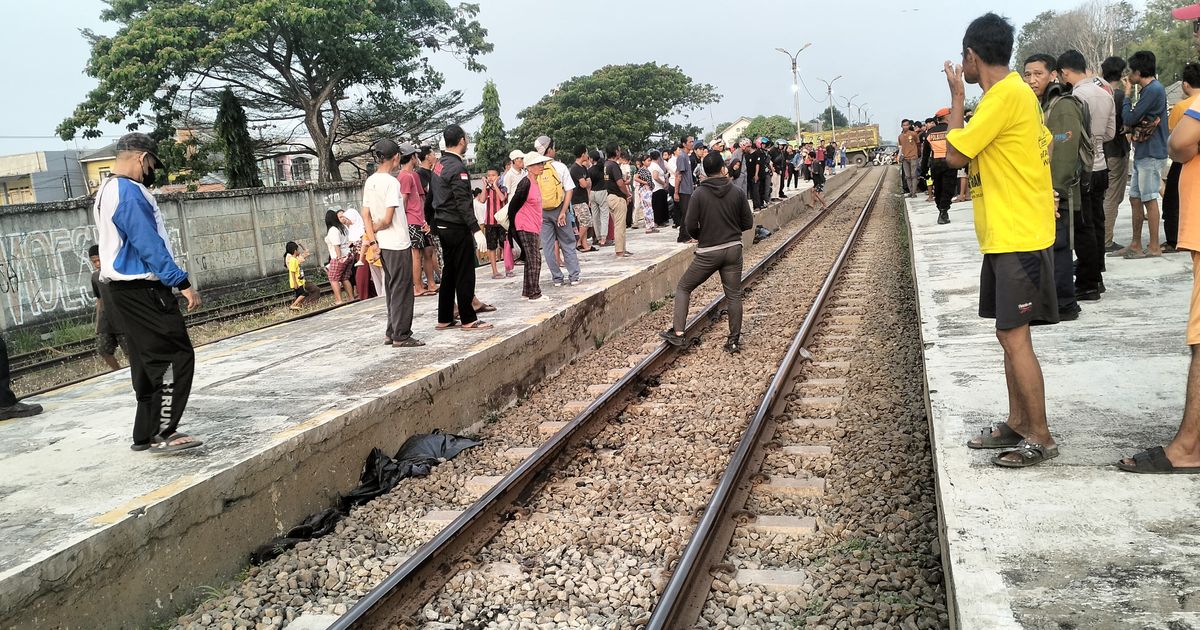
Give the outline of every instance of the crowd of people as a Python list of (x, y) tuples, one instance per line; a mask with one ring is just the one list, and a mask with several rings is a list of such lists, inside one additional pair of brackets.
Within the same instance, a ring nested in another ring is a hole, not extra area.
[[(1183, 70), (1184, 99), (1169, 109), (1166, 90), (1157, 79), (1157, 59), (1153, 51), (1137, 51), (1126, 60), (1114, 56), (1103, 61), (1098, 77), (1080, 52), (1071, 49), (1057, 56), (1036, 53), (1023, 60), (1022, 74), (1010, 69), (1014, 29), (1006, 19), (989, 13), (973, 21), (963, 38), (962, 64), (945, 63), (951, 104), (923, 123), (904, 120), (898, 142), (906, 194), (914, 197), (927, 178), (943, 225), (955, 190), (962, 197), (960, 169), (966, 169), (977, 237), (983, 255), (979, 315), (994, 319), (1004, 358), (1010, 408), (1007, 420), (985, 428), (966, 445), (974, 449), (1001, 449), (992, 462), (1003, 467), (1029, 467), (1057, 456), (1060, 451), (1048, 427), (1042, 371), (1032, 344), (1030, 326), (1080, 318), (1080, 302), (1101, 300), (1106, 256), (1132, 260), (1191, 250), (1195, 277), (1187, 339), (1192, 355), (1183, 423), (1169, 446), (1152, 448), (1117, 463), (1120, 469), (1137, 473), (1200, 473), (1200, 251), (1200, 157), (1200, 105), (1197, 101), (1200, 64), (1188, 63)], [(1132, 240), (1126, 245), (1112, 243), (1113, 226), (1127, 185), (1132, 211)], [(1192, 21), (1198, 53), (1200, 49), (1200, 7), (1200, 3), (1173, 11), (1174, 18)], [(978, 84), (984, 92), (968, 124), (963, 82)], [(1150, 238), (1143, 247), (1142, 228), (1147, 225)]]

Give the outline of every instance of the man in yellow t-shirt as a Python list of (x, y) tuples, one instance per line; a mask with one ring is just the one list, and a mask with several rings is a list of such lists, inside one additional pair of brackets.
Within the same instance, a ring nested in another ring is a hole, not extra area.
[[(950, 168), (968, 167), (977, 238), (983, 255), (979, 316), (996, 319), (997, 336), (1003, 350), (1010, 411), (1007, 421), (983, 429), (980, 435), (968, 442), (968, 447), (1005, 449), (991, 460), (1000, 467), (1028, 467), (1057, 456), (1059, 451), (1048, 428), (1042, 371), (1032, 344), (1030, 325), (1058, 323), (1058, 313), (1051, 248), (1055, 240), (1055, 203), (1049, 164), (1050, 135), (1043, 123), (1039, 100), (1017, 74), (1009, 69), (1014, 30), (1008, 20), (989, 12), (971, 23), (963, 38), (962, 66), (944, 63), (951, 96), (946, 161)], [(969, 125), (964, 127), (965, 81), (980, 85), (984, 93)]]

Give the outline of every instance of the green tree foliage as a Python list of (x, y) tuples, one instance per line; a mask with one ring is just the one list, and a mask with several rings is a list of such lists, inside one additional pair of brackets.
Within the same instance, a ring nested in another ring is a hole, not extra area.
[(753, 118), (742, 135), (749, 138), (765, 136), (773, 140), (782, 138), (789, 139), (794, 139), (796, 135), (796, 122), (791, 118), (781, 115), (764, 116), (760, 115)]
[(508, 152), (503, 125), (500, 113), (500, 103), (497, 89), (493, 81), (488, 80), (485, 85), (482, 97), (482, 105), (483, 121), (480, 130), (475, 139), (476, 147), (476, 164), (481, 169), (492, 168), (501, 169)]
[(655, 131), (662, 128), (662, 121), (673, 114), (696, 108), (716, 100), (716, 90), (710, 85), (696, 83), (676, 67), (647, 63), (605, 66), (589, 75), (575, 77), (563, 83), (536, 103), (518, 114), (523, 121), (511, 134), (514, 146), (523, 150), (530, 150), (534, 139), (540, 135), (550, 135), (560, 148), (581, 144), (591, 147), (602, 147), (612, 143), (634, 150), (644, 150)]
[[(700, 126), (690, 123), (675, 123), (664, 119), (656, 122), (655, 130), (650, 136), (647, 148), (662, 149), (678, 144), (681, 138), (689, 136), (696, 138), (703, 138), (703, 131)], [(635, 147), (639, 150), (644, 147)]]
[(147, 124), (154, 125), (148, 135), (157, 143), (156, 153), (163, 162), (163, 168), (156, 171), (156, 181), (145, 183), (151, 187), (172, 184), (192, 184), (214, 170), (212, 144), (199, 135), (189, 121), (184, 123), (184, 133), (180, 133), (177, 127), (181, 114), (171, 106), (174, 94), (169, 91), (155, 98), (150, 103), (152, 121), (147, 121), (141, 114), (127, 127), (131, 131)]
[(215, 121), (215, 130), (225, 157), (225, 171), (228, 188), (262, 187), (262, 183), (259, 177), (253, 144), (247, 125), (246, 114), (237, 97), (231, 89), (226, 88), (221, 94)]
[(1149, 50), (1156, 54), (1158, 76), (1163, 83), (1168, 85), (1180, 79), (1184, 64), (1197, 60), (1198, 54), (1193, 37), (1192, 22), (1175, 20), (1170, 14), (1170, 10), (1193, 3), (1185, 0), (1149, 0), (1135, 31), (1135, 39), (1125, 47), (1125, 57), (1139, 50)]
[(838, 128), (845, 128), (850, 126), (847, 118), (842, 111), (835, 106), (831, 107), (826, 107), (821, 113), (817, 120), (820, 122), (820, 130), (831, 130), (830, 119), (831, 111), (833, 117), (833, 121)]
[(244, 106), (259, 120), (288, 125), (302, 123), (318, 161), (321, 181), (340, 179), (334, 145), (345, 133), (346, 106), (356, 104), (369, 111), (385, 110), (395, 103), (395, 92), (429, 96), (441, 88), (443, 78), (428, 61), (431, 51), (446, 50), (463, 59), (469, 70), (483, 70), (476, 57), (493, 49), (485, 39), (486, 31), (475, 19), (479, 6), (472, 4), (451, 5), (443, 0), (108, 0), (101, 19), (120, 25), (111, 38), (84, 31), (93, 48), (85, 72), (100, 82), (57, 129), (61, 138), (96, 137), (101, 121), (120, 122), (137, 117), (142, 108), (167, 93), (193, 95), (232, 86), (242, 97)]
[(1056, 56), (1069, 49), (1079, 50), (1085, 57), (1091, 70), (1098, 72), (1102, 59), (1115, 55), (1126, 57), (1138, 50), (1148, 50), (1156, 54), (1159, 76), (1164, 83), (1170, 84), (1179, 78), (1183, 65), (1198, 56), (1193, 43), (1191, 23), (1172, 19), (1171, 9), (1190, 4), (1192, 0), (1149, 0), (1141, 14), (1130, 2), (1091, 0), (1067, 11), (1044, 11), (1022, 27), (1017, 39), (1013, 67), (1020, 70), (1025, 59), (1038, 52)]

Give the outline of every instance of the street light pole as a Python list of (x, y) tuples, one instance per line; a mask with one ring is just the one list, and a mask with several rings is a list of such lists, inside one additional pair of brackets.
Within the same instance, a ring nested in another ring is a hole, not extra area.
[(841, 74), (829, 81), (822, 79), (818, 79), (826, 84), (830, 112), (831, 136), (831, 141), (836, 141), (836, 122), (834, 116), (834, 110), (832, 86), (835, 82), (841, 78), (843, 78)]
[(854, 96), (848, 99), (844, 97), (838, 97), (846, 104), (847, 112), (847, 117), (849, 118), (853, 111), (853, 101), (860, 95), (856, 94)]
[(798, 76), (798, 55), (810, 46), (812, 43), (807, 43), (793, 54), (782, 48), (775, 49), (789, 57), (791, 61), (791, 67), (793, 78), (792, 86), (794, 98), (794, 108), (796, 127), (796, 139), (799, 144), (801, 137), (800, 106)]

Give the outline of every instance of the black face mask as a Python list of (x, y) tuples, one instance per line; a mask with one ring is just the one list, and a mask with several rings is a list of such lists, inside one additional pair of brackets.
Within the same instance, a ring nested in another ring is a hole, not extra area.
[(146, 164), (143, 168), (142, 184), (148, 187), (154, 185), (156, 181), (156, 166)]

